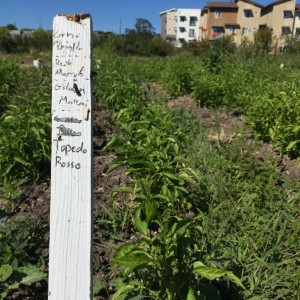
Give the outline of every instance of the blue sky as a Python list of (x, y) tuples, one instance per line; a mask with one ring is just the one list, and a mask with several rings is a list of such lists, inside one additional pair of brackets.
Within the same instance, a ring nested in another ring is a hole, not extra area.
[[(159, 13), (172, 8), (202, 8), (208, 2), (204, 0), (126, 0), (43, 0), (0, 0), (0, 26), (4, 26), (10, 23), (15, 24), (19, 29), (24, 28), (38, 28), (41, 23), (42, 29), (52, 29), (53, 19), (56, 14), (69, 14), (86, 12), (92, 15), (94, 30), (112, 31), (119, 34), (121, 24), (121, 30), (123, 34), (125, 28), (133, 28), (137, 18), (144, 18), (150, 21), (155, 28), (157, 33), (160, 33), (160, 20)], [(266, 4), (266, 0), (256, 1), (262, 4)]]

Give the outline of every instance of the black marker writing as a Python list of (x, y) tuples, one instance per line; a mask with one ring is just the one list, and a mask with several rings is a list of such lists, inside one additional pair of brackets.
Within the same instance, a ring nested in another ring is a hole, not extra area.
[(82, 121), (76, 118), (70, 117), (64, 117), (60, 118), (56, 116), (55, 115), (54, 120), (58, 122), (73, 123), (81, 123)]
[(75, 132), (73, 129), (65, 127), (64, 125), (59, 125), (61, 126), (57, 127), (59, 130), (59, 134), (63, 136), (81, 136), (81, 132)]
[(77, 84), (74, 83), (73, 86), (75, 91), (78, 96), (81, 96), (81, 93), (79, 89), (78, 88)]

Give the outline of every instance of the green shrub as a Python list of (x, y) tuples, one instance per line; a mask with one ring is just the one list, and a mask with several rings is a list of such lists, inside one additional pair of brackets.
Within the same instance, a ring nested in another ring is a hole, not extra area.
[(167, 56), (172, 54), (174, 49), (174, 47), (169, 43), (161, 38), (161, 37), (156, 36), (152, 38), (149, 46), (150, 48), (150, 52), (152, 55), (163, 56)]
[[(10, 178), (15, 176), (24, 177), (31, 176), (31, 179), (39, 177), (40, 172), (44, 172), (49, 171), (50, 165), (50, 144), (51, 122), (50, 108), (51, 102), (50, 79), (35, 69), (21, 70), (13, 63), (4, 60), (4, 68), (7, 68), (4, 77), (2, 74), (2, 89), (7, 91), (2, 100), (6, 99), (6, 106), (2, 107), (2, 114), (0, 117), (0, 152), (1, 178)], [(39, 76), (45, 76), (41, 81)]]
[(192, 65), (189, 59), (183, 56), (177, 56), (169, 59), (166, 65), (161, 74), (160, 82), (165, 89), (172, 97), (176, 97), (191, 93), (191, 74), (190, 69)]
[(14, 97), (18, 92), (20, 89), (20, 82), (22, 78), (21, 73), (22, 73), (16, 62), (13, 60), (9, 59), (2, 57), (4, 58), (0, 58), (0, 101), (1, 99), (0, 106), (0, 116), (6, 109), (8, 104), (13, 101)]
[(39, 219), (27, 219), (29, 220), (16, 221), (0, 226), (0, 254), (0, 299), (7, 299), (12, 293), (21, 289), (27, 289), (34, 288), (35, 284), (45, 280), (47, 276), (45, 272), (45, 263), (42, 250), (48, 247), (46, 237), (47, 226)]

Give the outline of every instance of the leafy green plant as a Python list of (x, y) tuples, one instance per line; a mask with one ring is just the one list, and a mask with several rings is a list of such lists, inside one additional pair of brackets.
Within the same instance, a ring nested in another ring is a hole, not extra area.
[[(201, 263), (201, 254), (198, 250), (201, 240), (200, 231), (200, 217), (193, 217), (194, 213), (198, 214), (198, 210), (188, 198), (189, 191), (198, 186), (199, 176), (189, 165), (189, 161), (182, 150), (186, 142), (190, 141), (184, 129), (178, 127), (176, 121), (181, 119), (181, 115), (170, 112), (153, 99), (149, 99), (137, 89), (131, 90), (134, 95), (124, 98), (120, 93), (123, 102), (118, 102), (119, 93), (113, 89), (104, 91), (104, 101), (115, 110), (115, 120), (121, 132), (114, 136), (103, 150), (112, 151), (116, 154), (116, 158), (112, 163), (108, 172), (122, 166), (126, 167), (126, 172), (131, 178), (130, 184), (115, 191), (112, 196), (123, 194), (130, 209), (126, 214), (128, 218), (132, 220), (131, 231), (137, 230), (135, 243), (127, 242), (118, 249), (114, 259), (115, 263), (120, 266), (119, 276), (114, 281), (117, 289), (114, 298), (126, 296), (151, 297), (158, 299), (194, 298), (202, 293), (203, 297), (207, 294), (217, 295), (219, 288), (207, 283), (211, 280), (226, 276), (242, 285), (233, 273), (221, 270), (212, 265), (208, 266)], [(127, 78), (128, 82), (134, 83), (137, 78), (132, 75)], [(115, 97), (116, 102), (112, 103), (110, 93)], [(111, 62), (110, 66), (120, 68)], [(199, 275), (203, 276), (199, 280), (195, 277)], [(210, 263), (204, 258), (205, 264)], [(107, 69), (107, 75), (112, 72)], [(105, 81), (105, 76), (100, 79)], [(192, 215), (191, 219), (186, 217)], [(127, 73), (127, 68), (123, 66)]]
[(40, 106), (35, 105), (34, 107), (30, 108), (11, 105), (7, 111), (2, 116), (3, 123), (0, 129), (1, 135), (1, 144), (3, 149), (1, 149), (1, 164), (3, 168), (2, 176), (5, 176), (9, 174), (23, 173), (25, 175), (30, 173), (38, 177), (37, 169), (43, 169), (46, 164), (50, 159), (50, 147), (49, 143), (50, 129), (50, 120), (45, 121), (41, 116), (44, 112), (47, 116), (48, 112), (46, 104), (48, 104), (38, 97), (31, 100), (35, 102), (39, 101)]
[(226, 86), (223, 77), (213, 74), (207, 73), (206, 69), (202, 69), (197, 72), (195, 72), (195, 76), (193, 78), (193, 82), (192, 86), (193, 92), (193, 96), (197, 102), (201, 107), (208, 107), (217, 108), (222, 106), (224, 97), (226, 92)]
[(178, 57), (170, 58), (164, 70), (162, 71), (160, 81), (161, 84), (172, 97), (176, 97), (191, 93), (191, 73), (189, 69), (191, 65), (188, 59), (183, 56)]
[(298, 83), (298, 75), (291, 75), (288, 83), (285, 81), (281, 83), (277, 83), (276, 85), (269, 83), (269, 89), (262, 90), (260, 94), (256, 96), (255, 101), (249, 109), (247, 116), (254, 129), (262, 139), (272, 142), (274, 146), (280, 147), (283, 153), (289, 152), (298, 156), (299, 154), (299, 131), (296, 124), (299, 119), (298, 112), (298, 103), (297, 98), (300, 91)]
[(7, 108), (0, 118), (1, 119), (0, 132), (0, 155), (1, 173), (0, 178), (18, 175), (23, 177), (30, 175), (36, 178), (39, 176), (39, 173), (49, 169), (50, 153), (50, 132), (51, 128), (50, 111), (50, 83), (47, 79), (43, 84), (26, 95), (16, 95), (11, 104), (7, 105)]
[(22, 78), (20, 69), (17, 65), (16, 61), (9, 59), (1, 57), (0, 60), (0, 97), (1, 101), (0, 106), (0, 118), (2, 114), (6, 109), (8, 104), (12, 101), (14, 97), (18, 92), (20, 88), (20, 84), (19, 82)]
[(7, 299), (6, 297), (23, 286), (24, 287), (28, 287), (45, 279), (47, 275), (44, 271), (45, 263), (42, 253), (42, 249), (47, 247), (47, 242), (45, 236), (47, 228), (45, 224), (40, 219), (27, 219), (29, 220), (15, 221), (5, 225), (1, 225), (0, 230), (0, 254), (0, 291), (1, 299)]
[[(231, 272), (217, 268), (213, 265), (209, 266), (205, 266), (202, 262), (198, 260), (201, 256), (198, 243), (202, 229), (201, 222), (202, 216), (200, 215), (192, 220), (186, 220), (174, 217), (174, 219), (169, 221), (168, 225), (151, 234), (138, 225), (140, 232), (143, 236), (138, 238), (137, 243), (127, 243), (118, 248), (113, 261), (124, 268), (123, 272), (125, 277), (122, 283), (118, 288), (112, 299), (121, 299), (135, 296), (140, 298), (165, 299), (220, 299), (217, 288), (208, 282), (225, 276), (241, 287), (243, 286), (239, 279)], [(136, 218), (135, 223), (136, 225), (142, 221)]]
[[(21, 178), (14, 179), (6, 177), (2, 178), (4, 179), (2, 183), (0, 183), (0, 200), (5, 209), (4, 208), (3, 214), (5, 215), (10, 213), (14, 211), (15, 207), (15, 202), (21, 194), (22, 193), (21, 188), (21, 187), (26, 181), (25, 179), (21, 179)], [(0, 209), (0, 214), (1, 216), (2, 212)]]

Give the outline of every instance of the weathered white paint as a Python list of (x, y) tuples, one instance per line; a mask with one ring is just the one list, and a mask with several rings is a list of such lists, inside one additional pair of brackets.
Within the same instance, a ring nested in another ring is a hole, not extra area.
[(52, 102), (52, 151), (51, 174), (51, 204), (50, 221), (49, 278), (48, 299), (55, 300), (79, 300), (92, 299), (92, 178), (92, 118), (91, 63), (92, 56), (91, 51), (91, 40), (92, 24), (90, 15), (59, 15), (54, 18), (53, 39)]

